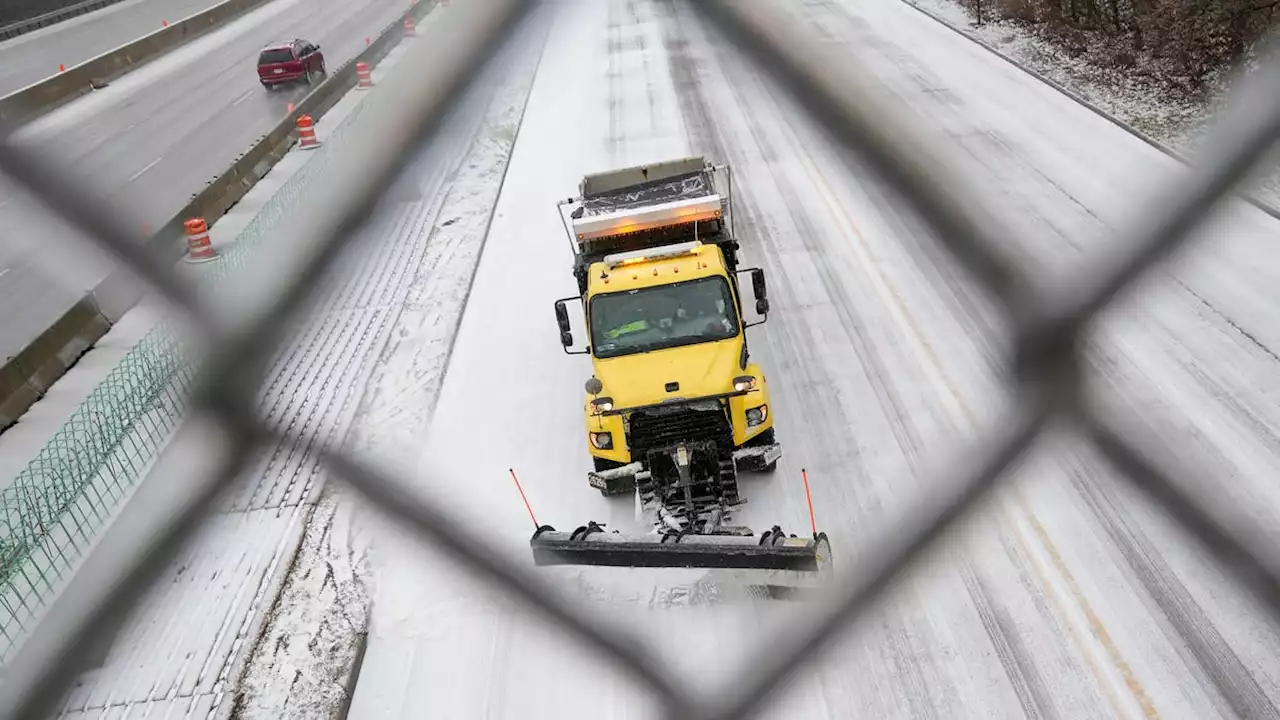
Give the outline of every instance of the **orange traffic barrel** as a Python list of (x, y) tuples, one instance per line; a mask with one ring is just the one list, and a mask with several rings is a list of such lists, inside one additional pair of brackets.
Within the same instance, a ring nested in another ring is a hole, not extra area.
[(311, 149), (321, 145), (316, 136), (312, 118), (308, 115), (299, 115), (296, 121), (296, 125), (301, 149)]
[(204, 262), (215, 259), (217, 255), (211, 244), (207, 224), (203, 218), (193, 218), (185, 221), (184, 225), (187, 237), (187, 243), (188, 253), (186, 258), (187, 262)]
[(359, 61), (356, 66), (356, 71), (358, 79), (357, 89), (372, 88), (373, 84), (371, 77), (371, 72), (368, 64)]

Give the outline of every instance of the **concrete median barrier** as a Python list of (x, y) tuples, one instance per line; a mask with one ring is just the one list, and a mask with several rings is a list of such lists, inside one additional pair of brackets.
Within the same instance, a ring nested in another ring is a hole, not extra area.
[[(364, 51), (337, 68), (270, 131), (251, 146), (226, 171), (209, 183), (147, 241), (148, 248), (167, 261), (177, 262), (185, 252), (185, 219), (202, 216), (211, 226), (255, 186), (296, 143), (296, 118), (303, 113), (319, 119), (357, 84), (356, 64), (361, 62), (375, 66), (404, 38), (403, 22), (407, 16), (419, 22), (437, 3), (424, 1), (411, 6), (408, 11), (386, 26)], [(116, 268), (23, 351), (0, 368), (0, 431), (7, 428), (44, 394), (48, 387), (140, 300), (146, 289), (132, 273)]]
[(20, 125), (107, 84), (142, 65), (225, 24), (269, 0), (227, 0), (218, 5), (184, 19), (120, 47), (0, 98), (0, 123)]
[(0, 418), (3, 428), (11, 425), (37, 400), (99, 339), (110, 329), (112, 323), (99, 312), (92, 297), (86, 296), (68, 310), (47, 330), (15, 357), (11, 358), (0, 371)]

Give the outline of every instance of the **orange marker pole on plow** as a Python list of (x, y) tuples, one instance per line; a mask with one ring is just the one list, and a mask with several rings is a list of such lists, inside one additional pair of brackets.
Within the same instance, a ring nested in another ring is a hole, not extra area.
[(513, 469), (509, 469), (509, 472), (520, 494), (536, 530), (541, 527), (538, 523), (519, 481)]
[(816, 522), (809, 484), (807, 477), (807, 470), (802, 467), (802, 475), (811, 523), (811, 528), (815, 538), (818, 533), (816, 526)]

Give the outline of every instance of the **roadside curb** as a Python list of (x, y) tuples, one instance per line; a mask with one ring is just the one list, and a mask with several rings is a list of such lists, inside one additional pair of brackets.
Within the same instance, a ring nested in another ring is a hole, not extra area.
[[(1077, 103), (1171, 158), (1188, 167), (1195, 167), (1190, 158), (1156, 139), (1140, 131), (1092, 102), (1074, 90), (1030, 67), (1026, 66), (984, 40), (967, 32), (940, 15), (919, 5), (912, 0), (899, 0), (904, 4), (959, 35), (973, 42), (1014, 67), (1056, 90)], [(1273, 218), (1280, 219), (1280, 208), (1260, 199), (1251, 193), (1237, 192), (1232, 194)]]
[(356, 634), (354, 639), (355, 655), (346, 675), (343, 680), (344, 700), (335, 714), (335, 720), (347, 720), (352, 704), (356, 687), (359, 681), (364, 659), (368, 648), (368, 632), (364, 631)]

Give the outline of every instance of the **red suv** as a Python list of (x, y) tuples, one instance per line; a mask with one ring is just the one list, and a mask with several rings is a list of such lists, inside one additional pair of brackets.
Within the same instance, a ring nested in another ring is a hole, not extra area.
[(319, 46), (302, 39), (295, 39), (291, 41), (267, 46), (260, 51), (257, 68), (259, 78), (264, 87), (269, 89), (286, 82), (304, 81), (308, 85), (312, 84), (316, 76), (322, 77), (327, 74), (323, 55)]

